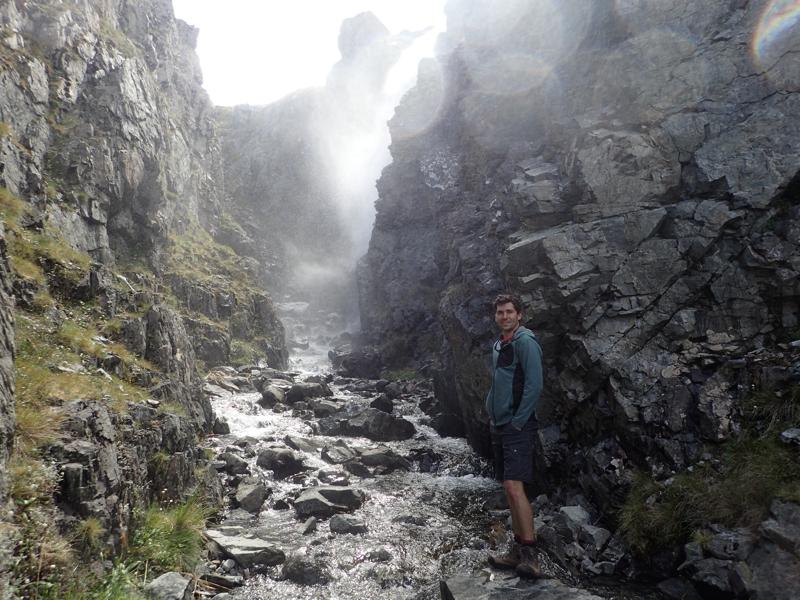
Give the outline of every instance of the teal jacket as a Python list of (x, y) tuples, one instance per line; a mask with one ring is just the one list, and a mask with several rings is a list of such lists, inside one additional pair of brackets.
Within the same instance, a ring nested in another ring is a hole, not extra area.
[(493, 375), (492, 384), (486, 399), (486, 408), (492, 425), (501, 426), (511, 422), (514, 427), (521, 429), (530, 418), (535, 415), (536, 407), (543, 387), (542, 360), (541, 348), (533, 332), (523, 327), (519, 327), (513, 336), (511, 342), (503, 344), (499, 338), (494, 344), (492, 355)]

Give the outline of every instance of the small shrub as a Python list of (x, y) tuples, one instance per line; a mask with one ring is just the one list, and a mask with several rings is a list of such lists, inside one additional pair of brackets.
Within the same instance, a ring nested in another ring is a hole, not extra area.
[(777, 431), (781, 431), (787, 428), (800, 426), (800, 385), (795, 385), (789, 389), (780, 391), (766, 390), (752, 394), (744, 403), (744, 410), (747, 420), (755, 429), (767, 434)]

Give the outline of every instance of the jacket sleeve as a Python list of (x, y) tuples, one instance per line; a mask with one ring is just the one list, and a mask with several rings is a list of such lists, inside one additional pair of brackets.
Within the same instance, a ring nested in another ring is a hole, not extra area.
[(535, 339), (526, 336), (521, 339), (517, 349), (518, 355), (525, 377), (523, 392), (519, 408), (512, 421), (512, 426), (521, 429), (534, 413), (542, 391), (543, 383), (542, 360), (541, 348)]

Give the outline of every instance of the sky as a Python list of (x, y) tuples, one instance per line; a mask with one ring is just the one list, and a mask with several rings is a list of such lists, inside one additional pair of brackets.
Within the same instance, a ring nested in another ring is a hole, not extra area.
[(214, 104), (222, 106), (241, 104), (267, 104), (301, 88), (323, 85), (330, 69), (339, 59), (337, 41), (340, 25), (343, 20), (365, 11), (372, 11), (392, 33), (429, 27), (444, 28), (443, 0), (173, 0), (175, 16), (200, 29), (197, 49), (203, 73), (204, 85)]

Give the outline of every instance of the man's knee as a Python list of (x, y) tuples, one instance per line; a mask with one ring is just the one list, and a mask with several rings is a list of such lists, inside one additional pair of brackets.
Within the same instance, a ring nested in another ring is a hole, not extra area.
[(525, 492), (523, 481), (513, 480), (503, 480), (503, 486), (504, 490), (509, 500), (514, 499), (527, 501), (527, 496)]

